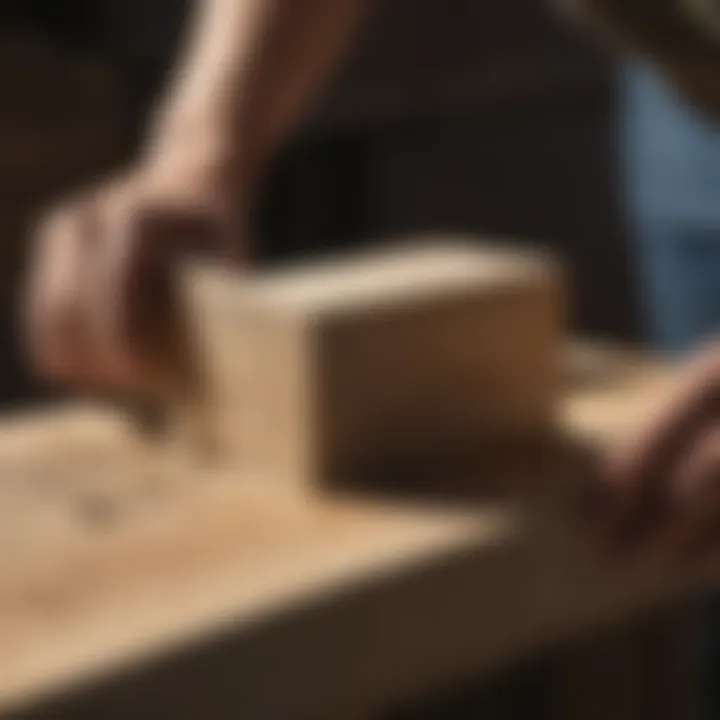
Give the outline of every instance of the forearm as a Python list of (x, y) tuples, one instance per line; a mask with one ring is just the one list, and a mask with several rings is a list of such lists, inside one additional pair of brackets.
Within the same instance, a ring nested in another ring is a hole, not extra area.
[(204, 153), (221, 155), (240, 167), (243, 174), (260, 173), (307, 113), (349, 44), (368, 0), (197, 0), (196, 17), (174, 79), (161, 105), (150, 139), (155, 151), (162, 154), (179, 144), (195, 143)]

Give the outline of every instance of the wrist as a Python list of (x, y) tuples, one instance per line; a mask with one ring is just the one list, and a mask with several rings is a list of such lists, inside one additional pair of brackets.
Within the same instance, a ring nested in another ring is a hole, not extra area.
[(243, 193), (252, 192), (258, 180), (257, 164), (252, 162), (233, 127), (220, 112), (202, 112), (198, 110), (193, 112), (161, 111), (151, 123), (143, 152), (144, 164), (163, 172), (185, 177), (189, 174), (197, 175), (198, 182), (216, 184), (224, 191), (235, 194), (242, 188)]

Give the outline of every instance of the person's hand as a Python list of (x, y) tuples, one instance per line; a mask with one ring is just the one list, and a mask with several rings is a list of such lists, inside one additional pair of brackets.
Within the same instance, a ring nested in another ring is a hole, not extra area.
[(218, 172), (219, 167), (183, 161), (182, 153), (175, 154), (173, 163), (149, 163), (56, 209), (42, 222), (37, 233), (24, 306), (29, 355), (36, 370), (49, 379), (93, 389), (136, 390), (156, 382), (159, 374), (166, 371), (168, 357), (175, 352), (170, 310), (172, 273), (176, 260), (189, 254), (242, 257), (241, 201), (233, 179)]
[(625, 549), (667, 560), (720, 560), (720, 345), (708, 347), (689, 367), (674, 394), (665, 401), (660, 412), (633, 437), (626, 441), (611, 454), (606, 480), (610, 489), (609, 500), (610, 520), (615, 540)]

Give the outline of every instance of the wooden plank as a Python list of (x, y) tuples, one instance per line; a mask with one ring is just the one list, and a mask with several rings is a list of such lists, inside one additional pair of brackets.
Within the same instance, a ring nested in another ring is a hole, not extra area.
[[(619, 567), (607, 561), (573, 524), (536, 514), (515, 503), (433, 506), (365, 497), (306, 497), (283, 494), (233, 473), (187, 465), (192, 459), (152, 452), (132, 439), (118, 419), (86, 409), (45, 421), (35, 418), (0, 431), (3, 503), (4, 559), (16, 559), (0, 565), (0, 708), (12, 708), (50, 693), (74, 691), (87, 707), (107, 709), (109, 699), (132, 715), (158, 697), (190, 705), (211, 693), (230, 701), (234, 716), (260, 717), (319, 717), (349, 707), (385, 708), (462, 680), (491, 675), (560, 642), (673, 601), (693, 588), (694, 581), (638, 567)], [(600, 392), (581, 390), (567, 399), (566, 418), (573, 431), (604, 438), (643, 412), (665, 379), (636, 365)], [(119, 511), (108, 519), (76, 510), (86, 484), (117, 499)], [(21, 516), (27, 536), (5, 524)], [(33, 492), (55, 499), (44, 506), (31, 498)], [(46, 488), (51, 466), (56, 485)], [(78, 468), (80, 461), (88, 465), (84, 480)]]
[[(193, 292), (213, 294), (194, 304), (196, 326), (205, 334), (208, 409), (222, 430), (220, 446), (234, 452), (212, 456), (180, 452), (177, 443), (150, 444), (135, 436), (121, 417), (89, 408), (7, 422), (0, 436), (0, 711), (26, 707), (41, 713), (61, 697), (70, 716), (135, 717), (162, 701), (165, 712), (197, 716), (212, 697), (212, 716), (332, 718), (352, 710), (369, 714), (473, 677), (490, 678), (559, 643), (675, 600), (694, 589), (695, 578), (673, 578), (650, 568), (616, 566), (595, 547), (573, 505), (582, 498), (583, 467), (565, 449), (574, 443), (603, 445), (645, 411), (649, 397), (667, 384), (664, 372), (614, 353), (586, 353), (561, 402), (558, 287), (546, 263), (512, 255), (430, 248), (334, 264), (226, 284), (195, 274)], [(459, 438), (482, 445), (484, 465), (426, 464), (420, 475), (412, 462), (393, 483), (327, 484), (328, 475), (366, 468), (381, 446), (424, 448), (446, 420), (451, 426), (443, 451)], [(561, 404), (561, 430), (573, 443), (545, 444)], [(487, 452), (492, 424), (512, 443)], [(289, 493), (279, 478), (325, 492)]]

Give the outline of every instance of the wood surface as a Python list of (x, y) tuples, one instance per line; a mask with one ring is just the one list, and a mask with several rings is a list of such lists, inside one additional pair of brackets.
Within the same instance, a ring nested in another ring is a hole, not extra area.
[[(186, 711), (210, 697), (232, 699), (227, 717), (278, 718), (336, 717), (349, 707), (371, 710), (392, 706), (464, 678), (490, 676), (534, 654), (639, 613), (667, 605), (695, 590), (696, 578), (670, 577), (667, 570), (617, 562), (600, 551), (582, 526), (546, 511), (535, 512), (522, 501), (482, 499), (486, 478), (478, 477), (476, 502), (440, 503), (406, 497), (330, 494), (325, 497), (286, 493), (239, 474), (197, 465), (198, 459), (143, 445), (117, 416), (92, 408), (71, 408), (50, 416), (8, 420), (0, 433), (0, 498), (0, 708), (39, 707), (58, 695), (86, 703), (87, 717), (130, 717), (157, 702)], [(625, 356), (595, 352), (574, 354), (563, 411), (567, 429), (580, 437), (605, 443), (634, 424), (668, 387), (668, 372)]]
[[(180, 435), (150, 442), (127, 417), (93, 406), (6, 420), (0, 431), (0, 713), (28, 712), (31, 717), (247, 717), (253, 720), (373, 715), (465, 680), (487, 680), (555, 648), (691, 596), (704, 578), (669, 577), (666, 569), (639, 566), (607, 556), (591, 531), (592, 459), (602, 447), (635, 424), (668, 385), (670, 372), (623, 352), (574, 346), (563, 356), (561, 284), (550, 262), (534, 255), (426, 246), (251, 277), (224, 281), (216, 269), (187, 275), (201, 378), (208, 380), (197, 420), (208, 421), (220, 453), (201, 454)], [(425, 447), (448, 426), (442, 444), (406, 463), (376, 464), (387, 448)], [(470, 440), (482, 453), (451, 453)]]

